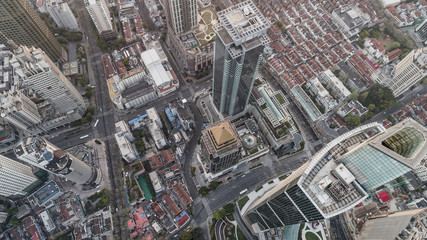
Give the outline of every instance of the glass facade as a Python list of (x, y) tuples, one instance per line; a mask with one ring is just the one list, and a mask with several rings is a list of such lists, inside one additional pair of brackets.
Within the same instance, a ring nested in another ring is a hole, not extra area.
[(357, 180), (362, 186), (367, 191), (375, 189), (388, 182), (410, 171), (410, 168), (391, 157), (371, 146), (366, 145), (340, 158), (340, 161), (355, 175)]
[(42, 20), (27, 0), (0, 0), (0, 33), (0, 43), (4, 44), (10, 48), (9, 44), (7, 42), (8, 40), (12, 40), (19, 45), (24, 45), (28, 47), (34, 46), (41, 49), (54, 61), (66, 61), (66, 53), (65, 51), (57, 40), (47, 26)]
[(415, 129), (411, 127), (407, 127), (397, 132), (383, 141), (382, 145), (386, 147), (400, 155), (406, 158), (411, 158), (421, 147), (425, 140), (422, 133)]
[[(236, 46), (232, 43), (231, 46), (225, 46), (220, 38), (217, 36), (215, 47), (214, 75), (213, 88), (213, 100), (215, 105), (220, 112), (232, 115), (243, 111), (248, 103), (255, 75), (258, 69), (260, 58), (264, 48), (262, 43), (246, 52), (241, 46)], [(231, 47), (237, 49), (236, 51), (243, 51), (243, 54), (233, 59), (228, 52), (228, 48)]]
[(297, 184), (286, 191), (271, 199), (262, 205), (259, 206), (255, 211), (248, 214), (249, 219), (254, 223), (259, 223), (265, 229), (278, 227), (291, 225), (309, 221), (309, 222), (324, 219), (321, 214), (300, 188)]

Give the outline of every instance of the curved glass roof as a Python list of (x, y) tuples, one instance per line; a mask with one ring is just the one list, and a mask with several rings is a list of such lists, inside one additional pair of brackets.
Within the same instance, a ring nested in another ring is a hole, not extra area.
[(414, 128), (410, 127), (406, 127), (389, 137), (382, 141), (382, 145), (386, 147), (400, 155), (406, 158), (412, 158), (415, 154), (418, 151), (425, 141), (422, 133)]

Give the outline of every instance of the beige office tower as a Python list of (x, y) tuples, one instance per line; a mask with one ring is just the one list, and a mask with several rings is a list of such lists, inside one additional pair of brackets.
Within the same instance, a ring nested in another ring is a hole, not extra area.
[(42, 20), (30, 4), (28, 0), (0, 0), (0, 43), (2, 43), (9, 47), (8, 41), (13, 40), (16, 44), (28, 46), (34, 46), (40, 48), (48, 54), (53, 61), (66, 62), (67, 60), (67, 54), (65, 50), (57, 40), (47, 26)]
[(91, 184), (96, 178), (96, 171), (92, 171), (92, 168), (88, 165), (74, 156), (60, 149), (46, 140), (40, 137), (31, 137), (23, 139), (21, 144), (14, 149), (15, 154), (18, 159), (27, 163), (55, 174), (77, 184)]
[[(38, 111), (37, 105), (33, 102), (21, 92), (16, 90), (10, 90), (0, 95), (0, 116), (6, 120), (6, 121), (20, 129), (33, 133), (37, 134), (41, 129), (36, 128), (42, 121)], [(31, 129), (39, 129), (35, 132)]]
[(114, 29), (114, 25), (113, 25), (108, 7), (105, 1), (106, 0), (84, 0), (85, 5), (88, 12), (92, 19), (100, 36), (106, 38), (112, 38), (116, 36), (117, 34)]
[(167, 19), (169, 26), (171, 26), (176, 34), (182, 33), (191, 30), (197, 26), (197, 0), (166, 0), (166, 7)]
[(373, 80), (390, 88), (394, 96), (399, 96), (417, 83), (421, 81), (427, 74), (425, 68), (427, 60), (427, 48), (413, 49), (407, 56), (398, 63), (392, 69), (383, 67), (377, 70), (372, 76)]
[(2, 155), (0, 155), (0, 181), (1, 185), (0, 190), (0, 195), (6, 197), (18, 195), (26, 195), (25, 189), (35, 182), (37, 179), (32, 172), (32, 168), (28, 166), (13, 160)]
[(50, 103), (59, 113), (70, 115), (78, 112), (81, 118), (86, 109), (85, 103), (83, 98), (77, 90), (59, 69), (41, 49), (33, 47), (29, 48), (25, 46), (18, 47), (12, 44), (12, 48), (14, 51), (14, 56), (10, 62), (15, 72), (22, 80), (24, 85), (34, 91), (39, 96)]

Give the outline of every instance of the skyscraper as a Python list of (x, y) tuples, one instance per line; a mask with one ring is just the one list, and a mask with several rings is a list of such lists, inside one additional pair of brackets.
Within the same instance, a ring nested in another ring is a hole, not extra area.
[(166, 3), (166, 11), (169, 25), (173, 28), (174, 33), (177, 34), (185, 32), (190, 30), (197, 26), (197, 0), (167, 0)]
[(248, 103), (251, 91), (259, 66), (261, 55), (264, 49), (264, 45), (268, 42), (266, 35), (266, 31), (269, 27), (269, 22), (262, 14), (252, 1), (245, 1), (217, 13), (221, 25), (214, 27), (217, 36), (215, 46), (214, 60), (213, 87), (213, 101), (217, 109), (222, 113), (230, 115), (243, 111)]
[(234, 126), (228, 121), (203, 129), (201, 140), (202, 138), (202, 150), (204, 161), (204, 165), (206, 172), (214, 174), (218, 173), (231, 167), (237, 164), (242, 157), (241, 153), (242, 145), (241, 141), (239, 140), (237, 131)]
[(405, 92), (412, 86), (421, 81), (423, 77), (427, 76), (427, 71), (424, 69), (425, 63), (427, 60), (427, 48), (413, 49), (407, 56), (398, 63), (397, 63), (393, 69), (388, 69), (383, 67), (379, 69), (374, 73), (372, 78), (377, 82), (384, 85), (388, 86), (391, 90), (394, 96), (398, 96)]
[(24, 85), (36, 92), (38, 96), (49, 102), (60, 113), (69, 115), (76, 112), (79, 112), (81, 117), (86, 109), (84, 99), (77, 90), (58, 68), (42, 50), (33, 47), (29, 48), (25, 46), (19, 47), (13, 44), (14, 56), (10, 61), (10, 62), (16, 73), (21, 79)]
[(41, 49), (46, 52), (53, 61), (63, 62), (67, 61), (67, 54), (65, 50), (56, 39), (45, 23), (42, 20), (32, 7), (28, 0), (0, 0), (0, 42), (9, 47), (8, 41), (13, 40), (16, 44), (28, 46), (29, 47), (34, 46)]
[(76, 19), (73, 13), (66, 2), (62, 2), (62, 0), (46, 0), (45, 2), (45, 6), (46, 10), (53, 19), (58, 27), (60, 28), (64, 28), (76, 31), (79, 30), (78, 24)]
[(330, 218), (351, 209), (368, 197), (371, 192), (383, 185), (410, 171), (418, 165), (427, 153), (427, 129), (412, 119), (407, 119), (386, 130), (380, 123), (373, 123), (364, 125), (342, 135), (331, 142), (313, 156), (311, 160), (295, 171), (283, 181), (272, 187), (266, 187), (265, 191), (254, 192), (254, 194), (243, 208), (241, 213), (246, 224), (254, 233), (278, 227)]
[(22, 143), (14, 149), (15, 154), (18, 159), (29, 164), (48, 171), (64, 178), (78, 184), (89, 184), (95, 180), (96, 176), (96, 171), (92, 171), (92, 168), (88, 165), (74, 156), (60, 149), (46, 140), (40, 137), (30, 137), (23, 139)]
[(7, 120), (11, 124), (22, 130), (28, 131), (42, 122), (41, 117), (38, 111), (37, 105), (33, 102), (27, 97), (19, 91), (11, 90), (0, 95), (0, 116)]
[(25, 195), (26, 193), (24, 190), (36, 181), (37, 179), (32, 172), (32, 168), (28, 166), (8, 158), (0, 154), (0, 180), (1, 184), (0, 191), (0, 195), (8, 197), (8, 196), (21, 195)]
[(92, 19), (92, 20), (96, 27), (100, 36), (102, 37), (109, 38), (115, 37), (117, 35), (115, 31), (114, 32), (114, 27), (112, 23), (110, 13), (107, 5), (105, 1), (106, 0), (84, 0), (85, 5), (88, 12)]

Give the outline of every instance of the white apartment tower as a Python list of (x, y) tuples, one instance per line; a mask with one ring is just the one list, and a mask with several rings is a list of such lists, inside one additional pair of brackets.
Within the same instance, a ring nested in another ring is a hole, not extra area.
[(113, 26), (109, 10), (105, 0), (84, 0), (84, 1), (86, 8), (90, 15), (97, 29), (99, 34), (102, 35), (114, 32)]
[(197, 0), (167, 0), (166, 3), (166, 9), (168, 21), (171, 26), (176, 34), (185, 32), (191, 30), (197, 26)]
[(34, 91), (39, 96), (50, 103), (60, 113), (65, 114), (80, 113), (82, 116), (86, 108), (85, 103), (83, 98), (77, 90), (59, 69), (41, 49), (30, 47), (22, 46), (14, 49), (15, 54), (13, 58), (10, 62), (16, 73), (21, 79), (24, 85)]
[(64, 28), (76, 31), (79, 30), (78, 24), (76, 19), (73, 13), (67, 3), (61, 1), (63, 0), (46, 0), (45, 3), (45, 8), (46, 10), (53, 19), (59, 28)]
[(28, 166), (8, 158), (4, 156), (0, 155), (0, 180), (1, 184), (0, 191), (0, 195), (8, 197), (9, 196), (20, 195), (24, 195), (27, 193), (23, 190), (35, 182), (37, 179), (32, 172), (32, 168)]
[(28, 131), (32, 128), (41, 123), (41, 117), (38, 111), (37, 105), (33, 102), (20, 91), (10, 90), (0, 95), (0, 102), (1, 104), (0, 109), (1, 113), (0, 116), (6, 120), (11, 124), (23, 130)]
[(14, 148), (14, 153), (18, 159), (36, 167), (43, 169), (77, 184), (91, 184), (96, 177), (96, 171), (92, 171), (92, 168), (88, 165), (74, 156), (60, 149), (46, 140), (40, 137), (29, 137), (24, 139), (23, 139), (21, 144)]
[(378, 71), (372, 76), (373, 79), (381, 84), (388, 86), (391, 90), (394, 96), (398, 96), (407, 90), (412, 86), (421, 80), (427, 75), (424, 69), (427, 62), (427, 48), (423, 48), (421, 49), (415, 49), (410, 52), (407, 56), (398, 63), (390, 73)]

